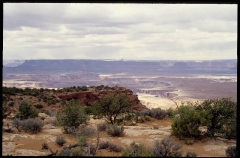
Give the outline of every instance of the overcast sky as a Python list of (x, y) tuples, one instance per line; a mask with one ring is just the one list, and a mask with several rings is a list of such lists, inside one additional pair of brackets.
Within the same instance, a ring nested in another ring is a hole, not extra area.
[(16, 59), (106, 59), (147, 60), (196, 60), (229, 59), (237, 59), (237, 4), (85, 4), (78, 4), (72, 3), (58, 4), (44, 3), (46, 4), (28, 3), (4, 3), (3, 8), (3, 60)]

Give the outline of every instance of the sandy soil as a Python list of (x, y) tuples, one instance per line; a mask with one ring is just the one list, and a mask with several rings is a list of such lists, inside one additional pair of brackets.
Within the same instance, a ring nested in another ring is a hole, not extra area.
[[(152, 119), (152, 121), (147, 122), (143, 123), (139, 123), (138, 126), (124, 126), (125, 130), (125, 135), (122, 137), (111, 137), (105, 132), (100, 132), (100, 141), (107, 141), (122, 146), (125, 150), (129, 146), (131, 142), (135, 141), (137, 143), (143, 144), (149, 147), (153, 145), (154, 140), (160, 140), (169, 136), (174, 140), (182, 144), (182, 150), (185, 152), (190, 151), (195, 152), (198, 156), (203, 157), (225, 157), (225, 150), (228, 146), (236, 144), (235, 140), (229, 142), (207, 138), (201, 140), (195, 141), (193, 145), (186, 145), (183, 141), (179, 140), (173, 136), (170, 136), (171, 131), (171, 125), (172, 121), (170, 119), (166, 119), (160, 120)], [(46, 142), (50, 146), (53, 151), (60, 150), (64, 147), (59, 147), (55, 142), (56, 136), (61, 135), (68, 141), (64, 146), (76, 143), (77, 141), (76, 137), (71, 135), (63, 134), (60, 127), (54, 127), (50, 129), (43, 129), (43, 131), (37, 134), (29, 134), (24, 132), (18, 133), (16, 129), (13, 133), (3, 133), (2, 152), (3, 155), (11, 154), (14, 156), (30, 156), (45, 155), (49, 154), (49, 150), (42, 150), (42, 143)], [(123, 153), (111, 152), (107, 149), (97, 151), (98, 156), (121, 156)], [(96, 119), (98, 120), (90, 119), (90, 125), (96, 127), (96, 123), (97, 124), (104, 122), (104, 120)], [(88, 139), (88, 143), (89, 142), (96, 144), (97, 133)], [(158, 129), (154, 129), (153, 126), (158, 126)]]

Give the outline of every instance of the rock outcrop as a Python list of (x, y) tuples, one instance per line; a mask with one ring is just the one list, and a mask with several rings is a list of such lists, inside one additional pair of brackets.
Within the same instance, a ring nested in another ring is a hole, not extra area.
[(142, 104), (138, 98), (137, 95), (133, 95), (133, 93), (130, 89), (122, 88), (123, 89), (108, 90), (92, 91), (80, 92), (68, 94), (61, 94), (57, 96), (61, 99), (64, 99), (68, 101), (69, 101), (72, 99), (79, 100), (86, 106), (91, 106), (91, 104), (110, 94), (112, 94), (115, 96), (121, 93), (123, 93), (129, 97), (129, 101), (134, 105), (132, 109), (136, 111), (140, 111), (147, 108), (147, 107)]

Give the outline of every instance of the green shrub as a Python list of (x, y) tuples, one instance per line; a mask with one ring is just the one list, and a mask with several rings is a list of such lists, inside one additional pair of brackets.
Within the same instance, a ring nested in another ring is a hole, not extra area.
[(194, 152), (187, 152), (185, 157), (197, 157), (197, 154)]
[(135, 115), (133, 114), (127, 114), (124, 118), (124, 120), (129, 121), (130, 121), (135, 118)]
[(37, 111), (31, 107), (31, 105), (25, 102), (22, 102), (19, 107), (19, 112), (17, 116), (18, 117), (22, 120), (24, 119), (33, 118), (37, 117), (38, 115)]
[[(114, 94), (112, 94), (108, 95), (98, 101), (93, 103), (91, 106), (93, 115), (96, 116), (100, 117), (98, 118), (104, 117), (110, 121), (112, 125), (113, 124), (118, 122), (117, 121), (118, 116), (120, 116), (129, 112), (130, 112), (133, 105), (129, 100), (129, 96), (123, 93), (121, 93), (115, 96)], [(119, 119), (118, 120), (119, 122)]]
[(65, 138), (60, 136), (57, 136), (56, 138), (56, 142), (59, 146), (63, 146), (66, 142)]
[(44, 108), (43, 107), (43, 105), (41, 104), (35, 104), (37, 105), (33, 105), (38, 109)]
[(85, 114), (82, 103), (78, 101), (72, 100), (71, 100), (68, 105), (62, 112), (58, 112), (57, 115), (57, 121), (59, 125), (66, 127), (73, 127), (77, 128), (80, 125), (85, 123), (86, 124), (89, 119), (89, 116)]
[(223, 98), (221, 99), (212, 99), (206, 100), (199, 105), (196, 109), (200, 111), (206, 112), (208, 117), (207, 116), (207, 121), (202, 125), (207, 126), (207, 130), (206, 134), (211, 137), (218, 136), (229, 139), (233, 139), (236, 138), (237, 116), (237, 102), (231, 101), (230, 98)]
[(122, 156), (127, 157), (154, 157), (154, 153), (150, 150), (149, 150), (143, 145), (139, 145), (134, 142), (130, 144), (130, 147), (126, 148), (128, 149), (124, 151), (122, 155)]
[(108, 125), (107, 130), (107, 134), (108, 134), (114, 137), (119, 136), (123, 136), (125, 134), (124, 129), (124, 127), (122, 126), (118, 126), (115, 124), (111, 125)]
[(179, 118), (175, 118), (173, 123), (172, 124), (172, 134), (182, 139), (189, 138), (199, 137), (201, 133), (199, 129), (199, 126), (205, 122), (207, 121), (208, 116), (206, 112), (198, 110), (196, 110), (196, 106), (189, 102), (187, 102), (187, 105), (181, 104), (183, 105), (179, 106), (177, 111), (179, 115)]
[(153, 152), (156, 157), (181, 157), (183, 152), (178, 150), (182, 149), (181, 148), (181, 145), (179, 143), (175, 143), (174, 141), (169, 138), (165, 138), (161, 140), (162, 141), (156, 140), (154, 143)]
[(41, 131), (43, 125), (43, 121), (39, 118), (29, 118), (25, 120), (22, 120), (21, 125), (22, 128), (25, 132), (36, 133)]
[(146, 121), (144, 117), (139, 117), (138, 119), (138, 123), (144, 123)]
[(86, 114), (92, 114), (92, 111), (91, 106), (86, 107), (84, 109)]
[(107, 141), (103, 141), (105, 142), (100, 142), (98, 148), (99, 149), (107, 149), (109, 146), (109, 142)]
[(174, 117), (176, 113), (176, 111), (172, 108), (171, 108), (167, 109), (166, 113), (167, 111), (167, 116), (171, 118), (175, 118)]
[(109, 143), (109, 147), (108, 147), (110, 151), (119, 152), (120, 152), (124, 149), (120, 146), (115, 144)]
[(236, 157), (237, 155), (237, 151), (236, 146), (229, 146), (225, 151), (225, 152), (228, 158), (229, 157)]

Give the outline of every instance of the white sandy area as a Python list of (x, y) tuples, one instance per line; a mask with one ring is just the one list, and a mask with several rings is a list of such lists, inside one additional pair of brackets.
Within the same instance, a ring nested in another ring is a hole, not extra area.
[(176, 107), (176, 106), (173, 101), (170, 100), (170, 99), (158, 97), (155, 97), (155, 95), (153, 95), (142, 93), (137, 93), (138, 97), (138, 98), (142, 104), (146, 106), (146, 107), (150, 109), (152, 108), (156, 108), (167, 109), (171, 107), (175, 109)]
[(194, 102), (198, 101), (199, 103), (202, 101), (187, 97), (177, 97), (172, 100), (171, 100), (167, 98), (155, 97), (155, 95), (148, 94), (142, 93), (136, 93), (138, 96), (138, 98), (142, 104), (146, 106), (146, 107), (150, 109), (153, 108), (160, 108), (166, 110), (166, 109), (171, 108), (175, 109), (177, 107), (173, 100), (177, 102), (178, 105), (181, 105), (181, 102), (188, 102), (186, 101)]

